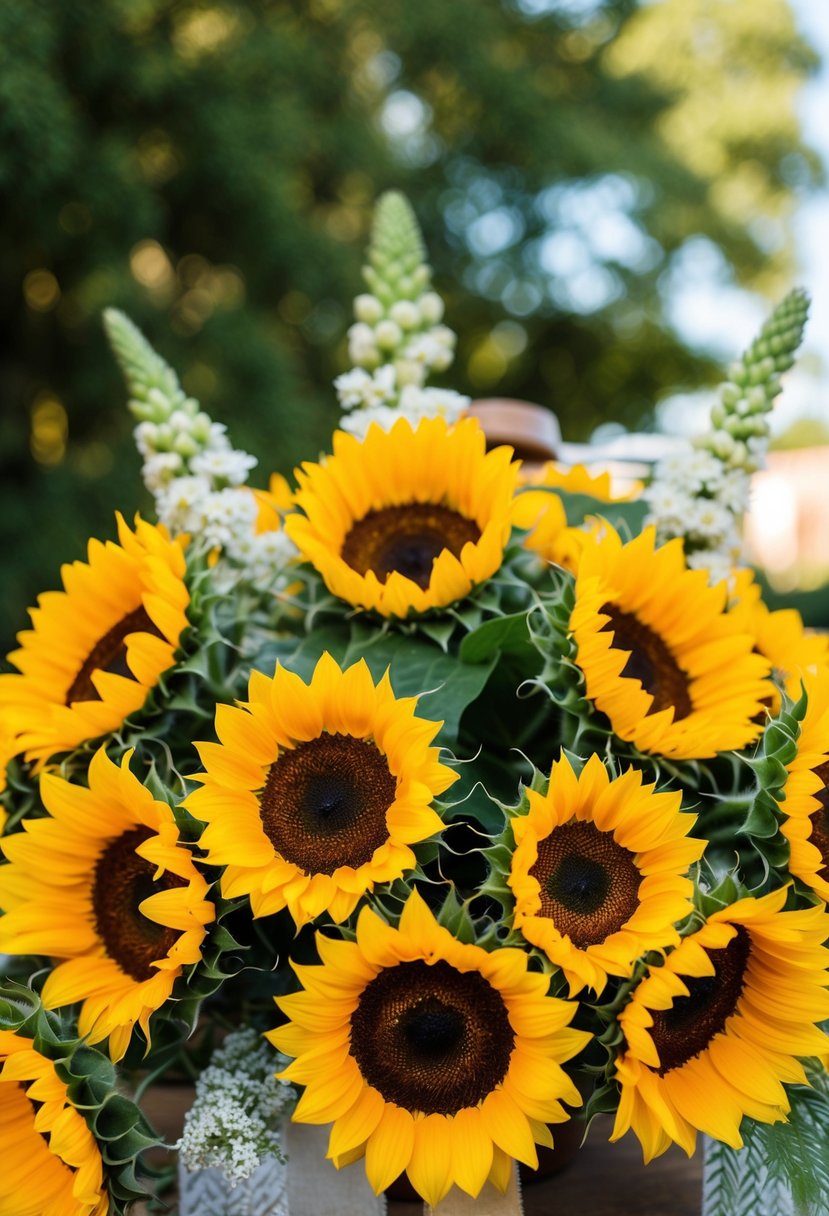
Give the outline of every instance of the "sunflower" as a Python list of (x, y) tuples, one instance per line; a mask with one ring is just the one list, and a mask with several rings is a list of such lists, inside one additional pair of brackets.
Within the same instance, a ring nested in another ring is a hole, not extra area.
[(173, 664), (181, 633), (187, 625), (188, 592), (183, 581), (185, 563), (181, 544), (170, 540), (165, 530), (137, 518), (134, 533), (118, 514), (119, 544), (90, 540), (87, 563), (77, 561), (62, 568), (63, 591), (41, 594), (38, 608), (31, 610), (33, 628), (18, 635), (21, 647), (7, 657), (20, 672), (0, 676), (0, 705), (20, 750), (41, 766), (52, 756), (115, 730), (129, 715), (141, 708), (162, 673)]
[(632, 1129), (641, 1142), (646, 1163), (676, 1141), (690, 1156), (694, 1151), (698, 1131), (740, 1149), (740, 1123), (745, 1115), (763, 1124), (784, 1120), (790, 1107), (783, 1083), (807, 1083), (799, 1057), (826, 1054), (827, 1036), (814, 1024), (829, 1016), (828, 950), (822, 945), (829, 935), (829, 919), (823, 906), (785, 912), (786, 888), (760, 898), (748, 897), (713, 914), (702, 928), (688, 937), (638, 984), (618, 1018), (626, 1045), (615, 1066), (621, 1094), (611, 1141)]
[(524, 475), (523, 468), (519, 476), (519, 491), (515, 496), (513, 508), (513, 525), (528, 532), (523, 544), (544, 559), (575, 571), (584, 541), (588, 533), (595, 530), (595, 523), (586, 527), (568, 527), (563, 501), (552, 489), (561, 489), (569, 493), (586, 495), (604, 502), (629, 501), (641, 492), (641, 484), (637, 482), (627, 493), (615, 493), (612, 487), (611, 475), (607, 472), (593, 476), (582, 464), (566, 468), (553, 461), (548, 461), (537, 474)]
[(183, 968), (199, 961), (206, 925), (214, 919), (214, 907), (207, 899), (208, 884), (196, 869), (189, 850), (178, 843), (178, 830), (170, 807), (156, 800), (129, 770), (130, 751), (118, 767), (100, 749), (89, 767), (89, 788), (79, 787), (48, 773), (41, 776), (41, 798), (51, 817), (24, 822), (24, 832), (4, 839), (3, 849), (10, 864), (0, 869), (0, 950), (13, 954), (47, 955), (62, 960), (48, 976), (42, 994), (44, 1007), (54, 1009), (82, 1000), (78, 1031), (93, 1044), (109, 1037), (109, 1053), (115, 1061), (124, 1055), (137, 1022), (149, 1042), (149, 1016), (167, 1001)]
[(583, 548), (575, 584), (575, 603), (569, 623), (577, 654), (575, 661), (584, 676), (587, 696), (607, 718), (614, 733), (643, 752), (684, 760), (713, 757), (719, 751), (742, 748), (758, 736), (768, 690), (769, 661), (752, 652), (753, 640), (725, 611), (726, 585), (708, 586), (706, 571), (687, 570), (680, 538), (657, 549), (653, 527), (626, 544), (608, 524), (600, 536), (591, 537)]
[(273, 531), (277, 531), (282, 528), (285, 514), (293, 507), (293, 493), (288, 482), (284, 476), (275, 473), (270, 476), (268, 490), (253, 488), (249, 489), (257, 502), (258, 512), (254, 530), (258, 534)]
[(537, 1167), (536, 1144), (552, 1144), (547, 1124), (569, 1118), (561, 1103), (580, 1105), (579, 1093), (560, 1065), (577, 1054), (591, 1036), (569, 1027), (578, 1005), (547, 996), (548, 978), (527, 970), (527, 955), (511, 948), (487, 952), (477, 945), (461, 943), (439, 924), (415, 890), (405, 904), (398, 929), (390, 927), (368, 908), (361, 910), (354, 943), (316, 936), (322, 967), (295, 967), (305, 991), (276, 1000), (291, 1022), (266, 1036), (284, 1053), (297, 1058), (281, 1076), (307, 1086), (293, 1116), (298, 1122), (333, 1123), (328, 1155), (338, 1167), (365, 1155), (367, 1177), (378, 1194), (404, 1170), (418, 1193), (435, 1206), (455, 1183), (474, 1198), (489, 1178), (504, 1190), (509, 1177), (510, 1157)]
[(414, 429), (404, 417), (388, 432), (373, 424), (362, 442), (342, 431), (334, 434), (334, 455), (318, 465), (306, 464), (296, 473), (300, 487), (295, 500), (304, 513), (288, 515), (285, 530), (307, 560), (319, 571), (331, 593), (355, 606), (398, 617), (444, 607), (462, 599), (499, 569), (510, 533), (512, 498), (518, 466), (510, 463), (513, 450), (502, 446), (487, 454), (484, 434), (476, 419), (468, 418), (450, 427), (442, 417), (425, 419)]
[(0, 1138), (3, 1148), (2, 1167), (3, 1183), (0, 1195), (0, 1216), (106, 1216), (110, 1206), (103, 1182), (103, 1170), (101, 1154), (82, 1114), (75, 1108), (64, 1083), (58, 1077), (53, 1063), (34, 1048), (32, 1040), (7, 1030), (0, 1030)]
[(507, 881), (515, 896), (514, 927), (566, 973), (572, 996), (587, 985), (600, 995), (609, 975), (630, 976), (634, 962), (646, 952), (674, 945), (680, 940), (674, 925), (692, 910), (693, 885), (686, 875), (689, 866), (701, 856), (706, 842), (687, 837), (696, 817), (680, 812), (681, 792), (654, 792), (654, 785), (643, 785), (641, 773), (633, 769), (612, 780), (598, 756), (592, 755), (578, 777), (565, 756), (553, 765), (547, 795), (528, 790), (529, 812), (514, 816), (511, 824), (516, 844)]
[(376, 687), (364, 660), (343, 671), (327, 652), (318, 662), (309, 684), (280, 666), (271, 679), (255, 671), (251, 675), (248, 702), (239, 708), (217, 705), (216, 729), (220, 742), (196, 744), (206, 771), (193, 779), (203, 783), (184, 803), (193, 815), (207, 824), (200, 840), (211, 864), (227, 866), (220, 883), (227, 898), (249, 895), (254, 916), (266, 916), (287, 907), (299, 927), (326, 911), (338, 923), (350, 915), (362, 895), (378, 882), (391, 882), (416, 865), (410, 845), (441, 831), (443, 823), (430, 804), (458, 778), (439, 758), (439, 749), (429, 746), (442, 724), (415, 716), (416, 698), (395, 698), (387, 672)]
[(532, 471), (525, 474), (523, 468), (518, 477), (524, 486), (544, 486), (562, 490), (568, 493), (585, 495), (606, 503), (630, 501), (638, 497), (643, 489), (642, 483), (636, 480), (624, 493), (614, 489), (611, 472), (592, 473), (582, 464), (567, 466), (561, 465), (554, 461), (548, 461), (536, 472)]
[(789, 871), (813, 889), (825, 901), (829, 901), (829, 672), (823, 672), (817, 677), (806, 677), (805, 684), (808, 696), (806, 712), (801, 725), (795, 758), (786, 766), (787, 774), (781, 811), (784, 817), (780, 828), (790, 845)]
[[(753, 636), (756, 651), (770, 661), (774, 678), (795, 702), (800, 697), (802, 678), (829, 669), (829, 636), (806, 632), (799, 612), (794, 609), (770, 610), (763, 601), (761, 589), (750, 569), (738, 569), (734, 575), (734, 585), (729, 613), (743, 631)], [(775, 688), (768, 699), (774, 712), (779, 708), (780, 698)]]

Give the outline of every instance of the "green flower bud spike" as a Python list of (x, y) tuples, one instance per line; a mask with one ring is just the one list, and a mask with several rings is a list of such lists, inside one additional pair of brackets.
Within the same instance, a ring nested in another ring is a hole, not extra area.
[(421, 233), (413, 209), (403, 194), (394, 190), (382, 195), (376, 205), (368, 254), (368, 263), (363, 269), (364, 279), (371, 292), (385, 308), (387, 315), (395, 303), (406, 300), (413, 301), (429, 288), (432, 273), (425, 259), (425, 250)]
[(710, 451), (726, 465), (750, 473), (760, 467), (770, 431), (767, 417), (781, 388), (780, 376), (792, 366), (802, 339), (809, 308), (809, 295), (799, 288), (789, 293), (776, 308), (742, 358), (729, 369), (729, 378), (720, 386), (719, 399), (713, 407), (711, 415), (712, 429), (696, 440), (696, 446)]
[(137, 420), (163, 423), (175, 410), (182, 410), (194, 417), (198, 412), (198, 404), (185, 394), (174, 371), (154, 350), (136, 325), (120, 310), (110, 308), (105, 310), (103, 318), (105, 331), (112, 350), (124, 375), (130, 397), (129, 408)]

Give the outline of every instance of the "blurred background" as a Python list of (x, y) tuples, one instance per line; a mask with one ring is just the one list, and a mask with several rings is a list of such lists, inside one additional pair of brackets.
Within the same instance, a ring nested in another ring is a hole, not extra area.
[(459, 349), (446, 383), (472, 396), (510, 396), (541, 402), (557, 412), (566, 440), (610, 440), (625, 430), (691, 432), (702, 425), (721, 368), (748, 342), (772, 303), (798, 282), (816, 297), (805, 353), (788, 380), (777, 422), (780, 448), (758, 490), (752, 537), (779, 594), (795, 595), (811, 623), (829, 625), (827, 508), (829, 463), (829, 205), (825, 182), (829, 151), (829, 7), (824, 0), (496, 0), (7, 0), (0, 10), (0, 653), (8, 649), (38, 591), (58, 585), (60, 562), (83, 556), (88, 535), (114, 535), (113, 510), (145, 506), (122, 383), (105, 344), (99, 315), (107, 304), (124, 308), (180, 373), (184, 386), (260, 460), (256, 484), (325, 448), (339, 413), (330, 380), (347, 366), (345, 335), (375, 197), (388, 186), (405, 189), (416, 209)]

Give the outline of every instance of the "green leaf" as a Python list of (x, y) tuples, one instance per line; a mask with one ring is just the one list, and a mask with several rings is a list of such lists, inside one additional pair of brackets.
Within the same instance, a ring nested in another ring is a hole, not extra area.
[(588, 495), (569, 492), (556, 488), (556, 492), (560, 495), (564, 506), (568, 525), (575, 526), (582, 524), (587, 516), (600, 516), (611, 524), (617, 530), (632, 537), (641, 533), (648, 511), (648, 504), (641, 499), (628, 502), (606, 502)]
[(473, 664), (484, 662), (500, 652), (517, 653), (531, 644), (526, 612), (522, 612), (489, 620), (464, 637), (460, 646), (460, 657), (463, 662)]

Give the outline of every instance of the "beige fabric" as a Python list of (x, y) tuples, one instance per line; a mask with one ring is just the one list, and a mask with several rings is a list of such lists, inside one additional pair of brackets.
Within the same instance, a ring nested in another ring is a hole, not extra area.
[(424, 1204), (424, 1216), (522, 1216), (522, 1207), (519, 1182), (516, 1168), (513, 1167), (509, 1185), (504, 1195), (490, 1184), (486, 1184), (477, 1199), (473, 1199), (457, 1187), (453, 1187), (445, 1199), (435, 1208)]
[(386, 1216), (385, 1196), (375, 1196), (366, 1178), (362, 1163), (358, 1162), (339, 1171), (326, 1159), (329, 1131), (328, 1127), (289, 1123), (285, 1129), (285, 1147), (288, 1157), (288, 1203), (290, 1216)]

